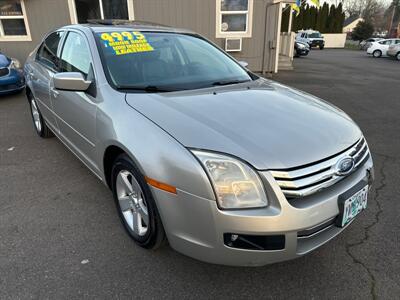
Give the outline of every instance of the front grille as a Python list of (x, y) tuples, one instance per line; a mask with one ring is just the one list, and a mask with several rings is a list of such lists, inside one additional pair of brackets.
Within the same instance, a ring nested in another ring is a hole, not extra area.
[(9, 69), (7, 68), (0, 68), (0, 77), (7, 76), (9, 73)]
[(310, 195), (330, 186), (347, 177), (338, 175), (337, 174), (336, 165), (341, 159), (349, 156), (354, 159), (354, 165), (353, 172), (363, 165), (369, 158), (370, 154), (368, 146), (363, 136), (360, 140), (348, 149), (340, 154), (322, 161), (302, 167), (290, 169), (291, 170), (272, 170), (270, 172), (287, 198), (298, 198)]

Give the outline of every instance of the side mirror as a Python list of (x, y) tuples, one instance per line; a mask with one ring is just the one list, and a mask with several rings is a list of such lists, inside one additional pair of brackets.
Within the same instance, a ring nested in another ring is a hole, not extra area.
[(243, 61), (239, 61), (239, 63), (242, 67), (247, 68), (249, 64), (247, 63), (249, 62)]
[(85, 80), (84, 75), (78, 72), (65, 72), (63, 73), (58, 73), (53, 76), (53, 80), (54, 86), (55, 88), (60, 90), (75, 91), (87, 91), (90, 86), (92, 82), (90, 81)]

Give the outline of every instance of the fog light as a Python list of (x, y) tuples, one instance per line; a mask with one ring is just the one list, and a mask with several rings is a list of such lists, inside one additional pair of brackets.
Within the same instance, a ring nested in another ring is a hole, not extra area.
[(233, 242), (237, 240), (239, 236), (235, 234), (232, 234), (231, 237), (231, 241)]
[(265, 250), (270, 251), (277, 250), (281, 250), (285, 249), (285, 235), (260, 236), (256, 235), (247, 235), (228, 233), (224, 233), (224, 244), (229, 247), (232, 248), (251, 250)]

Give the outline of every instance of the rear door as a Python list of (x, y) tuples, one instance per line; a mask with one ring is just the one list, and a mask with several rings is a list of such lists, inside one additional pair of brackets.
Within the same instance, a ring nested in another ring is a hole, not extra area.
[(40, 110), (47, 123), (53, 131), (58, 131), (53, 108), (50, 97), (50, 83), (53, 75), (58, 71), (59, 55), (63, 37), (65, 33), (64, 31), (56, 31), (47, 36), (38, 50), (36, 56), (35, 60), (33, 63), (33, 67), (29, 69), (27, 76), (32, 84), (34, 96), (38, 104)]
[(380, 47), (378, 48), (382, 51), (382, 55), (385, 56), (387, 55), (387, 52), (389, 48), (389, 46), (395, 43), (395, 40), (391, 39), (387, 40), (384, 41), (380, 42), (379, 41)]
[[(52, 104), (56, 114), (61, 138), (70, 148), (75, 154), (81, 158), (92, 171), (98, 174), (98, 167), (95, 162), (96, 124), (97, 101), (93, 93), (58, 90), (54, 89), (53, 85), (50, 87)], [(94, 85), (96, 80), (93, 72), (92, 59), (86, 36), (82, 33), (78, 31), (69, 31), (64, 41), (60, 57), (59, 72), (81, 72), (86, 79), (92, 81)]]

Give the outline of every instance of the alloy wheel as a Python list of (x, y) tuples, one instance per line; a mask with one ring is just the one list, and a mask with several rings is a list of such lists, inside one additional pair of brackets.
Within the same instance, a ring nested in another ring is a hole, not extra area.
[(36, 130), (40, 133), (42, 130), (42, 125), (39, 111), (35, 99), (31, 99), (31, 111), (34, 123)]
[(121, 170), (118, 175), (116, 181), (116, 191), (119, 204), (119, 208), (124, 218), (126, 223), (129, 227), (136, 235), (140, 236), (144, 236), (148, 232), (150, 224), (149, 219), (149, 215), (147, 207), (147, 203), (143, 192), (139, 184), (133, 175), (129, 171), (125, 170)]
[(382, 54), (380, 50), (377, 50), (373, 52), (373, 56), (376, 58), (382, 57), (381, 56)]

